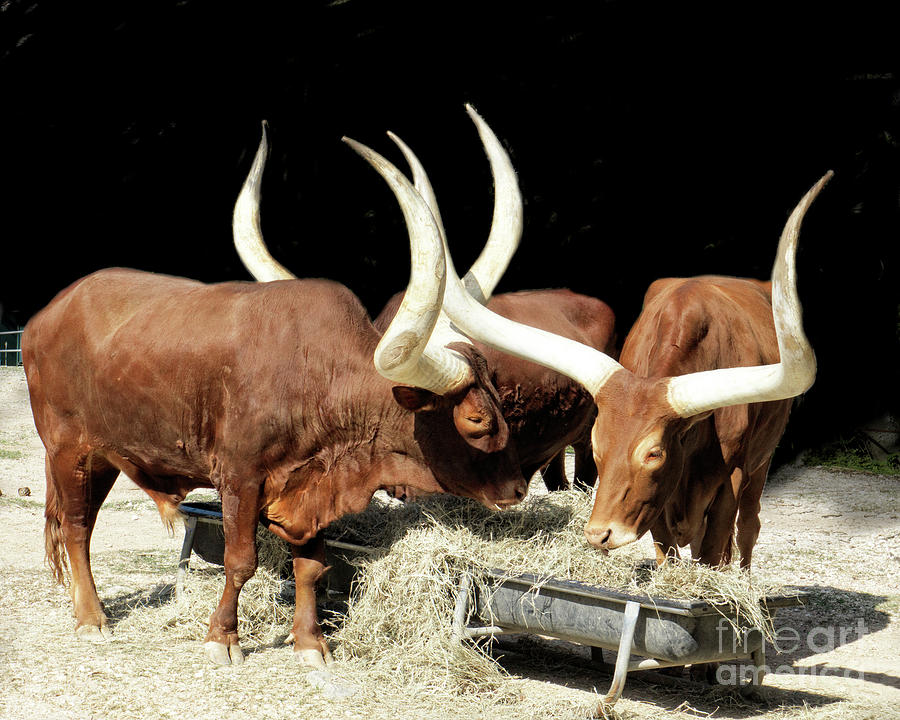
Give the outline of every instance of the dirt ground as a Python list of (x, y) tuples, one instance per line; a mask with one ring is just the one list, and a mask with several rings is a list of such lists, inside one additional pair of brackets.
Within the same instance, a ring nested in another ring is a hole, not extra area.
[[(526, 637), (504, 641), (502, 664), (517, 677), (521, 701), (502, 707), (479, 704), (478, 697), (451, 702), (414, 691), (361, 691), (348, 698), (335, 697), (317, 676), (296, 666), (289, 648), (281, 645), (250, 647), (243, 666), (215, 669), (204, 660), (200, 642), (165, 637), (165, 628), (144, 636), (124, 621), (147, 607), (169, 601), (183, 530), (168, 538), (151, 501), (122, 476), (101, 511), (92, 544), (93, 565), (99, 592), (115, 625), (113, 641), (97, 646), (75, 638), (68, 594), (52, 582), (43, 558), (43, 448), (33, 427), (22, 369), (0, 368), (0, 718), (21, 720), (111, 718), (367, 718), (372, 720), (463, 717), (584, 717), (609, 686), (610, 672), (590, 663), (587, 648)], [(763, 498), (762, 530), (754, 558), (756, 575), (808, 589), (808, 605), (778, 613), (778, 646), (767, 648), (768, 674), (759, 697), (746, 701), (731, 691), (654, 673), (633, 673), (615, 710), (623, 718), (900, 718), (900, 479), (802, 466), (785, 466), (770, 479)], [(349, 668), (334, 667), (335, 676), (353, 678)]]

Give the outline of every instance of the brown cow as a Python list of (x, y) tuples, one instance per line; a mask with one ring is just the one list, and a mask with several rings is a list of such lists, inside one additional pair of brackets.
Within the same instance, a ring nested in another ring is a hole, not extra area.
[[(591, 489), (597, 476), (590, 444), (590, 429), (597, 410), (590, 395), (575, 380), (540, 365), (507, 355), (483, 344), (475, 344), (486, 359), (526, 480), (541, 468), (545, 485), (552, 490), (568, 487), (564, 464), (566, 447), (571, 444), (575, 450), (575, 484), (581, 488)], [(496, 185), (494, 219), (486, 247), (462, 281), (471, 295), (502, 316), (581, 342), (613, 356), (615, 352), (615, 316), (603, 301), (563, 289), (525, 291), (492, 296), (492, 292), (517, 248), (522, 228), (522, 203), (512, 163), (495, 134), (469, 104), (466, 109), (478, 129), (488, 157)], [(257, 179), (241, 194), (245, 208), (235, 214), (248, 219), (235, 225), (234, 240), (241, 258), (250, 273), (260, 282), (295, 277), (270, 255), (259, 227), (259, 183), (267, 150), (265, 127), (253, 174)], [(388, 134), (406, 156), (412, 170), (415, 186), (428, 203), (444, 236), (439, 209), (428, 177), (415, 155), (395, 134)], [(390, 324), (405, 294), (394, 294), (374, 321), (375, 328), (382, 331)], [(390, 491), (397, 496), (416, 496), (415, 490), (398, 486)]]
[(475, 339), (516, 355), (540, 362), (581, 382), (592, 394), (599, 410), (592, 431), (593, 450), (599, 473), (595, 505), (584, 533), (591, 544), (605, 551), (630, 543), (652, 529), (661, 559), (675, 545), (697, 540), (699, 559), (713, 565), (728, 561), (736, 514), (740, 508), (738, 540), (742, 566), (748, 567), (758, 531), (758, 502), (771, 456), (785, 426), (791, 398), (805, 392), (815, 379), (815, 357), (803, 333), (794, 262), (799, 228), (807, 209), (831, 175), (830, 171), (809, 191), (792, 213), (781, 237), (771, 283), (722, 277), (660, 280), (649, 291), (646, 308), (623, 348), (622, 365), (592, 348), (509, 321), (471, 300), (448, 263), (448, 285), (443, 303), (453, 322)]
[[(592, 489), (598, 476), (591, 447), (590, 430), (596, 414), (596, 407), (592, 398), (582, 386), (567, 376), (535, 363), (500, 352), (482, 343), (476, 343), (493, 372), (492, 379), (500, 395), (501, 409), (510, 429), (511, 440), (515, 443), (524, 477), (529, 480), (539, 467), (547, 490), (568, 488), (564, 465), (566, 447), (571, 444), (575, 451), (574, 484), (582, 489)], [(544, 330), (590, 346), (615, 357), (615, 317), (610, 307), (600, 300), (564, 289), (548, 289), (505, 293), (492, 297), (486, 306), (495, 313), (517, 322)]]
[(35, 423), (47, 451), (46, 551), (60, 583), (69, 564), (77, 633), (101, 640), (108, 636), (107, 621), (90, 570), (89, 543), (97, 512), (121, 470), (155, 499), (165, 523), (172, 524), (180, 501), (195, 487), (214, 487), (221, 495), (225, 537), (225, 590), (212, 616), (205, 645), (208, 657), (218, 664), (241, 663), (237, 614), (238, 593), (256, 569), (255, 529), (259, 520), (292, 545), (297, 605), (291, 634), (297, 659), (315, 665), (330, 657), (315, 611), (315, 583), (325, 570), (321, 529), (343, 514), (363, 510), (376, 489), (399, 482), (427, 491), (448, 491), (469, 496), (497, 509), (520, 501), (527, 489), (481, 355), (467, 343), (448, 349), (434, 341), (444, 282), (444, 261), (439, 232), (425, 202), (399, 172), (368, 156), (387, 177), (404, 213), (415, 250), (408, 297), (385, 336), (376, 331), (358, 299), (345, 287), (325, 280), (295, 280), (263, 284), (240, 282), (207, 285), (190, 280), (123, 269), (100, 270), (67, 288), (29, 322), (23, 336), (23, 354)]
[[(692, 418), (679, 440), (685, 458), (681, 472), (673, 472), (674, 489), (651, 529), (660, 563), (670, 553), (677, 555), (677, 547), (691, 544), (695, 555), (709, 564), (730, 563), (735, 515), (742, 567), (749, 567), (759, 528), (759, 502), (774, 450), (785, 429), (793, 400), (789, 398), (776, 401), (727, 406)], [(715, 276), (655, 280), (645, 295), (643, 310), (626, 339), (620, 363), (637, 377), (652, 379), (677, 376), (722, 367), (778, 363), (779, 355), (772, 315), (771, 282)], [(609, 432), (616, 420), (608, 415), (598, 422), (598, 432)], [(606, 503), (622, 502), (616, 491), (603, 497)]]
[[(590, 394), (576, 381), (544, 366), (503, 353), (483, 343), (474, 343), (485, 357), (500, 398), (502, 411), (509, 427), (511, 441), (516, 447), (524, 477), (529, 480), (538, 469), (548, 490), (558, 490), (570, 487), (564, 467), (566, 446), (571, 445), (575, 451), (574, 485), (582, 489), (592, 489), (597, 477), (591, 446), (591, 428), (596, 415), (596, 407)], [(492, 296), (486, 305), (490, 310), (511, 320), (544, 330), (593, 347), (611, 356), (616, 356), (615, 339), (615, 317), (608, 305), (600, 300), (564, 289), (550, 289), (514, 292)], [(377, 329), (389, 323), (403, 294), (397, 293), (374, 321)]]

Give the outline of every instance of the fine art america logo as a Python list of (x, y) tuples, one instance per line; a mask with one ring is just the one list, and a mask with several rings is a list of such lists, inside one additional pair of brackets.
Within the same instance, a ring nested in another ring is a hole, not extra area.
[[(789, 626), (777, 628), (771, 644), (778, 654), (790, 654), (807, 649), (805, 654), (812, 655), (832, 651), (837, 647), (859, 639), (869, 632), (864, 620), (858, 617), (855, 626), (815, 626), (804, 634)], [(863, 680), (865, 675), (862, 671), (846, 668), (830, 668), (825, 665), (813, 666), (795, 666), (783, 664), (776, 667), (738, 664), (739, 665), (722, 664), (717, 668), (716, 677), (719, 684), (728, 685), (759, 681), (760, 674), (814, 675), (838, 675)], [(734, 656), (743, 653), (749, 655), (761, 640), (758, 631), (745, 629), (737, 634), (727, 619), (721, 618), (717, 624), (719, 652), (725, 655), (730, 653)]]

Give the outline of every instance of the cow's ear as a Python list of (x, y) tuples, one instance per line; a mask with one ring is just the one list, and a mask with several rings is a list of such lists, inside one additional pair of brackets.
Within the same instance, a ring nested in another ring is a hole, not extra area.
[(433, 392), (421, 388), (400, 385), (392, 387), (392, 391), (395, 399), (398, 404), (405, 409), (414, 412), (434, 410), (437, 404), (437, 396)]

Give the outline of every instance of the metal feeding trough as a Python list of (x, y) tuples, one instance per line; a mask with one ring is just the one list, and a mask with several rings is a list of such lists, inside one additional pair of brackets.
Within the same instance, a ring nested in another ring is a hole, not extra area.
[[(614, 677), (604, 702), (611, 705), (621, 695), (627, 672), (717, 662), (736, 662), (740, 669), (733, 677), (749, 676), (748, 688), (760, 685), (764, 674), (765, 650), (763, 634), (757, 629), (741, 629), (730, 606), (695, 600), (679, 600), (624, 593), (579, 582), (553, 579), (545, 580), (533, 575), (524, 574), (510, 577), (498, 569), (489, 573), (488, 589), (471, 591), (472, 578), (464, 574), (459, 583), (453, 629), (454, 635), (471, 638), (523, 632), (553, 637), (616, 652)], [(778, 608), (803, 604), (801, 594), (769, 596), (762, 602), (773, 614)], [(474, 616), (490, 623), (480, 627), (464, 626), (473, 593), (475, 598)]]
[[(757, 629), (736, 630), (733, 610), (726, 605), (715, 605), (705, 601), (665, 599), (625, 593), (573, 581), (545, 580), (526, 574), (510, 577), (500, 569), (488, 573), (486, 588), (477, 586), (468, 572), (460, 577), (452, 626), (453, 636), (462, 639), (517, 633), (538, 634), (617, 652), (614, 675), (604, 702), (611, 705), (622, 694), (627, 672), (715, 662), (733, 662), (741, 667), (735, 678), (749, 676), (748, 689), (761, 684), (765, 665), (764, 639)], [(186, 516), (186, 532), (177, 574), (176, 594), (180, 596), (192, 550), (209, 563), (223, 564), (224, 544), (221, 508), (218, 503), (185, 502), (179, 506)], [(327, 561), (333, 568), (326, 576), (330, 591), (347, 594), (354, 574), (353, 558), (374, 553), (373, 548), (329, 539), (325, 541)], [(803, 604), (801, 593), (768, 597), (762, 602), (772, 614), (779, 608)]]

